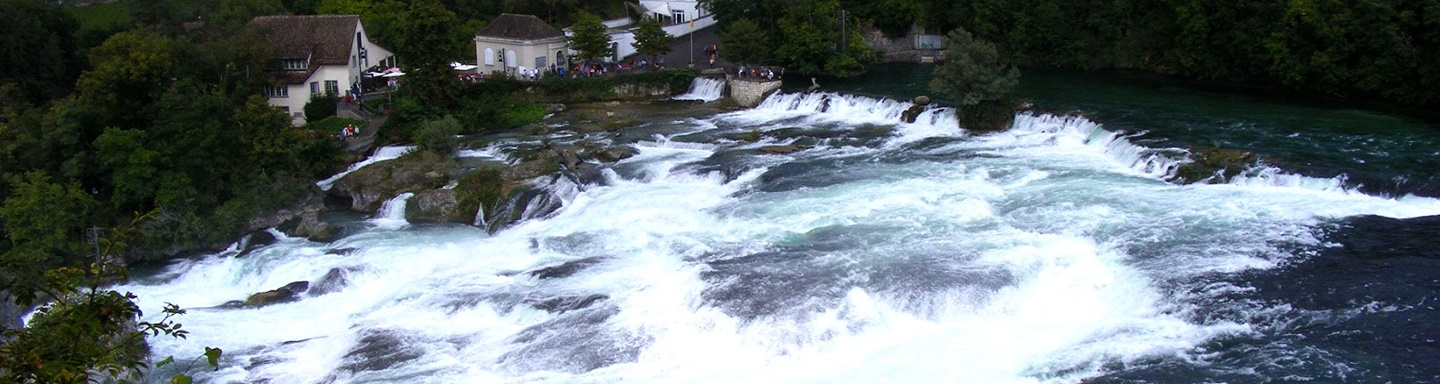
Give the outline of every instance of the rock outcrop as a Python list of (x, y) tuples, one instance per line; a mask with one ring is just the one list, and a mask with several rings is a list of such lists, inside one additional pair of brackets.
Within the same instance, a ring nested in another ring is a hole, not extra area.
[(1250, 152), (1216, 147), (1194, 147), (1190, 149), (1192, 162), (1181, 165), (1176, 172), (1176, 181), (1182, 183), (1223, 183), (1242, 172), (1247, 168), (1254, 165), (1259, 161), (1260, 157)]
[(931, 99), (927, 96), (922, 95), (916, 97), (912, 102), (912, 106), (902, 113), (901, 120), (907, 123), (914, 123), (919, 115), (925, 111), (931, 102)]
[(336, 182), (329, 191), (330, 196), (351, 200), (350, 209), (359, 212), (374, 213), (384, 201), (404, 192), (435, 189), (445, 185), (458, 177), (459, 171), (451, 162), (447, 162), (445, 157), (424, 151), (420, 151), (400, 158), (373, 164), (347, 175)]
[(298, 301), (301, 297), (309, 288), (309, 281), (296, 281), (276, 289), (257, 293), (250, 296), (243, 302), (243, 306), (248, 307), (262, 307), (270, 305)]
[(456, 191), (452, 189), (440, 189), (419, 192), (409, 201), (406, 211), (407, 220), (414, 222), (450, 222), (469, 223), (475, 212), (462, 212)]

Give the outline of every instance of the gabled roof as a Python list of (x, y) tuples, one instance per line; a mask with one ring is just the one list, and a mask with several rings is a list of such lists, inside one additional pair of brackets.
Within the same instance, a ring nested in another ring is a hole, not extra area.
[(535, 16), (504, 13), (488, 24), (486, 28), (478, 32), (475, 36), (525, 40), (538, 40), (566, 36), (563, 32), (557, 29)]
[(312, 67), (323, 65), (348, 65), (351, 50), (355, 41), (355, 34), (360, 21), (358, 15), (282, 15), (280, 16), (260, 16), (252, 20), (248, 25), (268, 30), (267, 37), (274, 47), (277, 58), (284, 59), (310, 59)]

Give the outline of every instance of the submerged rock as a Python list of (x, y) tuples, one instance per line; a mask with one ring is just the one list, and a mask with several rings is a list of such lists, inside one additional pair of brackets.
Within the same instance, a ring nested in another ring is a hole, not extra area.
[(593, 152), (592, 157), (597, 161), (604, 163), (612, 163), (632, 157), (639, 153), (638, 149), (630, 146), (616, 146), (599, 149)]
[(307, 292), (310, 296), (319, 296), (338, 291), (348, 285), (348, 275), (351, 269), (339, 268), (332, 268), (314, 284), (311, 287)]
[(797, 152), (811, 148), (810, 146), (790, 144), (792, 145), (783, 145), (765, 146), (758, 149), (760, 152), (772, 154), (788, 154)]
[(902, 113), (901, 120), (907, 123), (914, 123), (919, 115), (925, 111), (927, 107), (931, 102), (931, 99), (927, 96), (922, 95), (916, 97), (912, 102), (912, 106)]
[(301, 295), (308, 291), (309, 281), (297, 281), (288, 284), (280, 288), (254, 294), (248, 297), (242, 304), (246, 307), (262, 307), (270, 305), (298, 301)]
[(1223, 183), (1259, 161), (1260, 157), (1250, 152), (1216, 147), (1192, 147), (1191, 152), (1191, 162), (1178, 167), (1176, 173), (1176, 181), (1182, 183)]
[(287, 232), (291, 236), (304, 237), (317, 242), (328, 242), (336, 240), (342, 232), (342, 228), (319, 219), (318, 213), (311, 212), (300, 217)]

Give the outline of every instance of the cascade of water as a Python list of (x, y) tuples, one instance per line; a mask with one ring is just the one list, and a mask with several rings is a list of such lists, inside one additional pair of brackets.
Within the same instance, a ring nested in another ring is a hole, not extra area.
[(378, 148), (373, 155), (359, 162), (353, 164), (344, 171), (329, 178), (320, 181), (315, 184), (323, 190), (328, 191), (334, 183), (343, 177), (366, 166), (383, 161), (398, 158), (414, 149), (414, 146), (386, 146)]
[(725, 80), (706, 77), (696, 77), (693, 81), (687, 93), (672, 97), (676, 100), (697, 100), (707, 102), (718, 100), (723, 97), (723, 93), (725, 86)]
[[(224, 346), (230, 364), (206, 378), (216, 382), (896, 382), (1080, 383), (1135, 363), (1179, 361), (1186, 373), (1240, 363), (1221, 361), (1216, 340), (1249, 340), (1263, 324), (1203, 315), (1225, 288), (1190, 289), (1218, 274), (1274, 266), (1291, 256), (1289, 246), (1321, 246), (1311, 230), (1322, 218), (1369, 213), (1403, 217), (1440, 213), (1440, 203), (1432, 199), (1394, 200), (1322, 188), (1204, 186), (1177, 188), (1159, 183), (1184, 162), (1184, 150), (1146, 148), (1083, 117), (1021, 114), (1010, 132), (965, 136), (948, 108), (928, 108), (912, 125), (897, 121), (909, 103), (839, 95), (782, 93), (765, 101), (770, 106), (688, 123), (676, 132), (743, 130), (794, 118), (830, 124), (806, 129), (852, 132), (856, 126), (883, 122), (897, 131), (884, 143), (857, 148), (815, 148), (809, 156), (769, 156), (735, 148), (749, 144), (697, 143), (666, 133), (636, 144), (640, 154), (600, 170), (601, 181), (581, 186), (564, 177), (536, 187), (542, 196), (503, 203), (492, 216), (502, 218), (524, 204), (524, 222), (490, 235), (466, 226), (430, 226), (400, 233), (380, 227), (327, 244), (286, 240), (242, 258), (218, 256), (182, 261), (184, 273), (162, 283), (122, 287), (140, 294), (147, 315), (164, 300), (199, 309), (296, 281), (348, 270), (347, 282), (335, 292), (259, 309), (193, 310), (184, 321), (194, 336), (187, 340), (154, 339), (157, 355), (187, 353), (205, 345)], [(1236, 184), (1297, 182), (1259, 171), (1237, 178)], [(377, 217), (403, 220), (404, 195), (388, 200)], [(726, 178), (716, 168), (740, 168)], [(1285, 307), (1243, 310), (1285, 312)]]
[(376, 216), (369, 221), (369, 222), (378, 227), (388, 229), (398, 229), (409, 225), (406, 215), (406, 206), (414, 194), (407, 192), (396, 196), (384, 202), (381, 208), (377, 211)]

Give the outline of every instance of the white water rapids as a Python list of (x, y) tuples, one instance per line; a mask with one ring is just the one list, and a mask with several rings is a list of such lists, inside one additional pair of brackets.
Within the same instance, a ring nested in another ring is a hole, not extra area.
[[(1440, 201), (1424, 198), (1381, 198), (1351, 191), (1328, 182), (1260, 170), (1228, 185), (1176, 185), (1164, 182), (1178, 164), (1176, 150), (1144, 148), (1083, 118), (1021, 115), (1010, 132), (972, 137), (954, 129), (954, 114), (943, 108), (929, 110), (914, 124), (895, 123), (909, 103), (829, 94), (779, 94), (755, 109), (672, 123), (674, 133), (637, 143), (640, 154), (603, 169), (603, 180), (564, 196), (566, 205), (553, 216), (526, 221), (492, 236), (474, 227), (454, 225), (374, 225), (329, 244), (291, 237), (238, 258), (225, 254), (178, 262), (159, 274), (119, 288), (137, 293), (147, 314), (157, 314), (165, 301), (191, 310), (179, 319), (191, 333), (189, 339), (151, 339), (156, 355), (185, 359), (212, 345), (226, 350), (220, 371), (205, 374), (209, 382), (600, 383), (871, 383), (882, 382), (1073, 383), (1105, 373), (1106, 366), (1162, 356), (1205, 362), (1204, 343), (1220, 336), (1255, 332), (1256, 324), (1228, 321), (1197, 323), (1187, 320), (1205, 298), (1232, 288), (1202, 285), (1201, 276), (1275, 266), (1292, 257), (1286, 244), (1320, 246), (1311, 228), (1326, 219), (1362, 214), (1408, 217), (1440, 213)], [(344, 277), (335, 291), (294, 302), (253, 309), (206, 309), (299, 280), (316, 281), (329, 273)], [(754, 148), (798, 142), (779, 134), (751, 144), (722, 136), (751, 131), (799, 130), (818, 138), (809, 149), (786, 155), (762, 154)]]
[(696, 100), (704, 102), (710, 102), (718, 100), (724, 97), (724, 91), (726, 84), (726, 80), (704, 77), (697, 77), (692, 82), (690, 89), (686, 93), (672, 97), (675, 100)]

